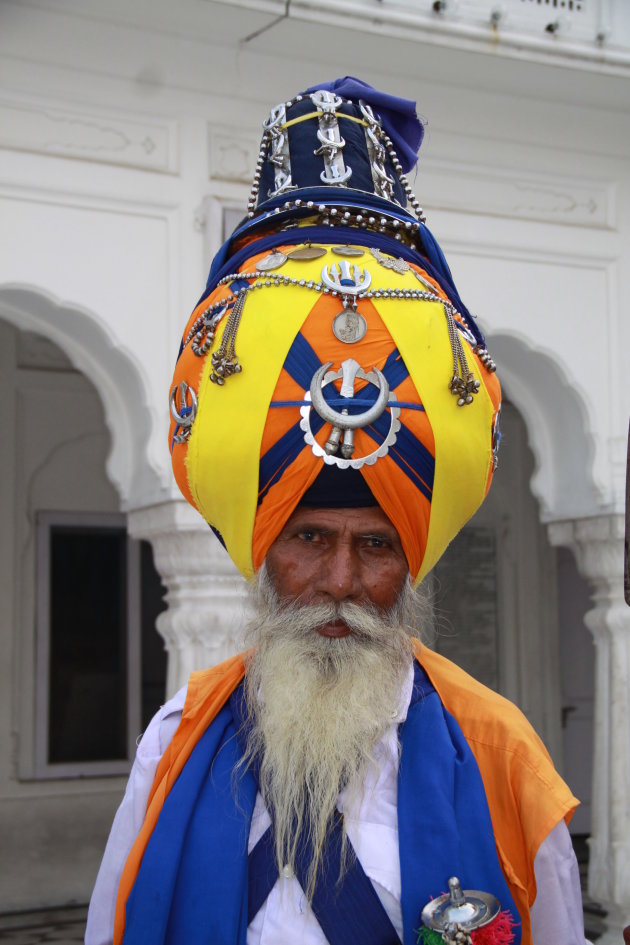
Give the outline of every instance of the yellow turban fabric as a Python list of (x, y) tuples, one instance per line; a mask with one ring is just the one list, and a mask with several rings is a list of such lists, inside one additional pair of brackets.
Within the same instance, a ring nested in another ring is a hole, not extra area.
[[(172, 421), (169, 437), (175, 475), (181, 491), (211, 525), (244, 577), (252, 578), (284, 524), (326, 464), (358, 472), (399, 533), (412, 576), (417, 583), (429, 572), (453, 537), (482, 503), (491, 481), (497, 443), (500, 390), (493, 365), (470, 318), (455, 305), (448, 282), (410, 240), (398, 242), (384, 234), (309, 226), (309, 220), (264, 244), (260, 239), (236, 248), (223, 273), (195, 309), (187, 324), (170, 391)], [(349, 416), (357, 427), (350, 432), (344, 426)]]

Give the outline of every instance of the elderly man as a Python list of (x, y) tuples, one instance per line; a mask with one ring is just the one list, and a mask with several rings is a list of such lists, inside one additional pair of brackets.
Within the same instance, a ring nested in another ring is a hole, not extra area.
[(266, 123), (247, 218), (216, 257), (204, 295), (186, 326), (171, 391), (171, 447), (175, 476), (185, 496), (202, 513), (244, 575), (255, 582), (256, 606), (247, 653), (191, 677), (188, 687), (163, 707), (145, 733), (107, 848), (90, 908), (86, 944), (227, 945), (449, 943), (547, 945), (584, 944), (578, 875), (566, 824), (576, 804), (536, 735), (516, 708), (419, 643), (426, 612), (417, 586), (487, 493), (496, 463), (500, 390), (483, 338), (455, 291), (448, 268), (403, 175), (412, 165), (423, 134), (413, 105), (348, 78), (316, 87), (273, 109)]

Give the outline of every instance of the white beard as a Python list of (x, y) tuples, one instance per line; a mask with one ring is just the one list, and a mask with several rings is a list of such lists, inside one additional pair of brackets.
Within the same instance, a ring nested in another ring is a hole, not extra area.
[[(412, 659), (411, 633), (418, 634), (418, 622), (423, 600), (408, 582), (393, 607), (385, 613), (370, 605), (342, 604), (302, 605), (281, 603), (263, 567), (257, 585), (257, 616), (247, 635), (256, 648), (246, 671), (245, 698), (252, 725), (244, 765), (255, 755), (260, 759), (260, 791), (272, 818), (278, 868), (295, 865), (297, 839), (303, 826), (308, 825), (312, 859), (305, 892), (311, 901), (324, 845), (340, 792), (345, 788), (350, 801), (361, 794), (368, 767), (374, 763), (373, 750), (392, 722), (398, 708), (402, 684)], [(353, 633), (340, 639), (320, 636), (315, 629), (341, 617)], [(344, 829), (343, 855), (346, 850)]]

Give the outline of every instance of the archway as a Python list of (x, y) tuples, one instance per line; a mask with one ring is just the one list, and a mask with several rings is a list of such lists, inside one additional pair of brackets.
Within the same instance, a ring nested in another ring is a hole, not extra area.
[[(104, 398), (86, 373), (102, 352), (96, 371), (102, 389), (108, 392), (110, 418), (118, 408), (117, 396), (132, 394), (141, 406), (140, 384), (128, 359), (117, 356), (93, 328), (81, 322), (90, 316), (51, 303), (34, 292), (0, 293), (0, 427), (3, 445), (0, 467), (3, 530), (0, 536), (0, 582), (3, 604), (0, 627), (6, 670), (3, 681), (0, 735), (0, 830), (6, 843), (5, 872), (1, 881), (0, 911), (16, 911), (87, 901), (123, 782), (110, 775), (129, 768), (116, 745), (108, 744), (109, 732), (117, 727), (110, 711), (134, 667), (119, 660), (120, 691), (103, 695), (112, 673), (111, 649), (98, 649), (96, 638), (113, 614), (80, 611), (80, 621), (59, 644), (51, 600), (64, 601), (58, 583), (60, 557), (53, 545), (58, 538), (74, 540), (74, 564), (65, 560), (66, 587), (90, 580), (84, 600), (102, 583), (110, 594), (104, 566), (93, 556), (80, 575), (75, 551), (93, 548), (103, 534), (114, 539), (118, 549), (129, 549), (121, 507), (133, 497), (142, 455), (126, 435), (135, 426), (124, 419), (114, 425), (119, 444), (112, 449), (112, 424), (106, 424)], [(135, 596), (140, 624), (147, 621), (143, 575), (153, 567), (146, 561), (148, 546), (134, 548), (140, 580)], [(127, 569), (118, 584), (123, 608), (132, 573)], [(81, 605), (66, 600), (63, 618)], [(42, 535), (47, 535), (47, 558), (40, 556)], [(117, 553), (114, 571), (126, 563), (125, 555)], [(149, 712), (163, 701), (164, 669), (161, 690)], [(43, 606), (42, 585), (48, 583), (48, 607)], [(130, 750), (143, 725), (136, 720)], [(57, 335), (65, 336), (63, 348), (49, 339)], [(137, 651), (141, 654), (143, 629), (140, 625)], [(47, 612), (47, 638), (40, 632)], [(97, 701), (85, 699), (89, 690), (97, 693)], [(37, 751), (44, 745), (43, 764)], [(95, 757), (86, 759), (86, 745)], [(92, 763), (91, 771), (76, 769)]]
[(111, 435), (111, 448), (107, 461), (107, 475), (120, 495), (122, 507), (127, 508), (163, 499), (171, 493), (171, 481), (161, 472), (159, 463), (152, 461), (149, 446), (154, 419), (146, 394), (147, 385), (142, 381), (146, 371), (139, 361), (122, 350), (105, 331), (101, 324), (90, 312), (56, 300), (32, 287), (0, 286), (0, 316), (18, 329), (35, 332), (50, 340), (66, 354), (74, 366), (92, 381), (103, 403), (106, 423)]

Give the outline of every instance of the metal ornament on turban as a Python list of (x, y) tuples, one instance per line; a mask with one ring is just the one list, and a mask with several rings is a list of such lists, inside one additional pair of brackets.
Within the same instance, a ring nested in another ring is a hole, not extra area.
[(412, 102), (382, 93), (348, 76), (311, 89), (272, 109), (264, 129), (247, 215), (214, 259), (205, 291), (186, 325), (170, 391), (170, 443), (174, 472), (181, 491), (209, 523), (244, 576), (251, 579), (296, 506), (303, 500), (329, 507), (366, 504), (366, 494), (383, 509), (399, 533), (413, 579), (419, 583), (484, 499), (496, 465), (500, 388), (481, 332), (457, 295), (447, 264), (403, 175), (415, 164), (423, 130)]

